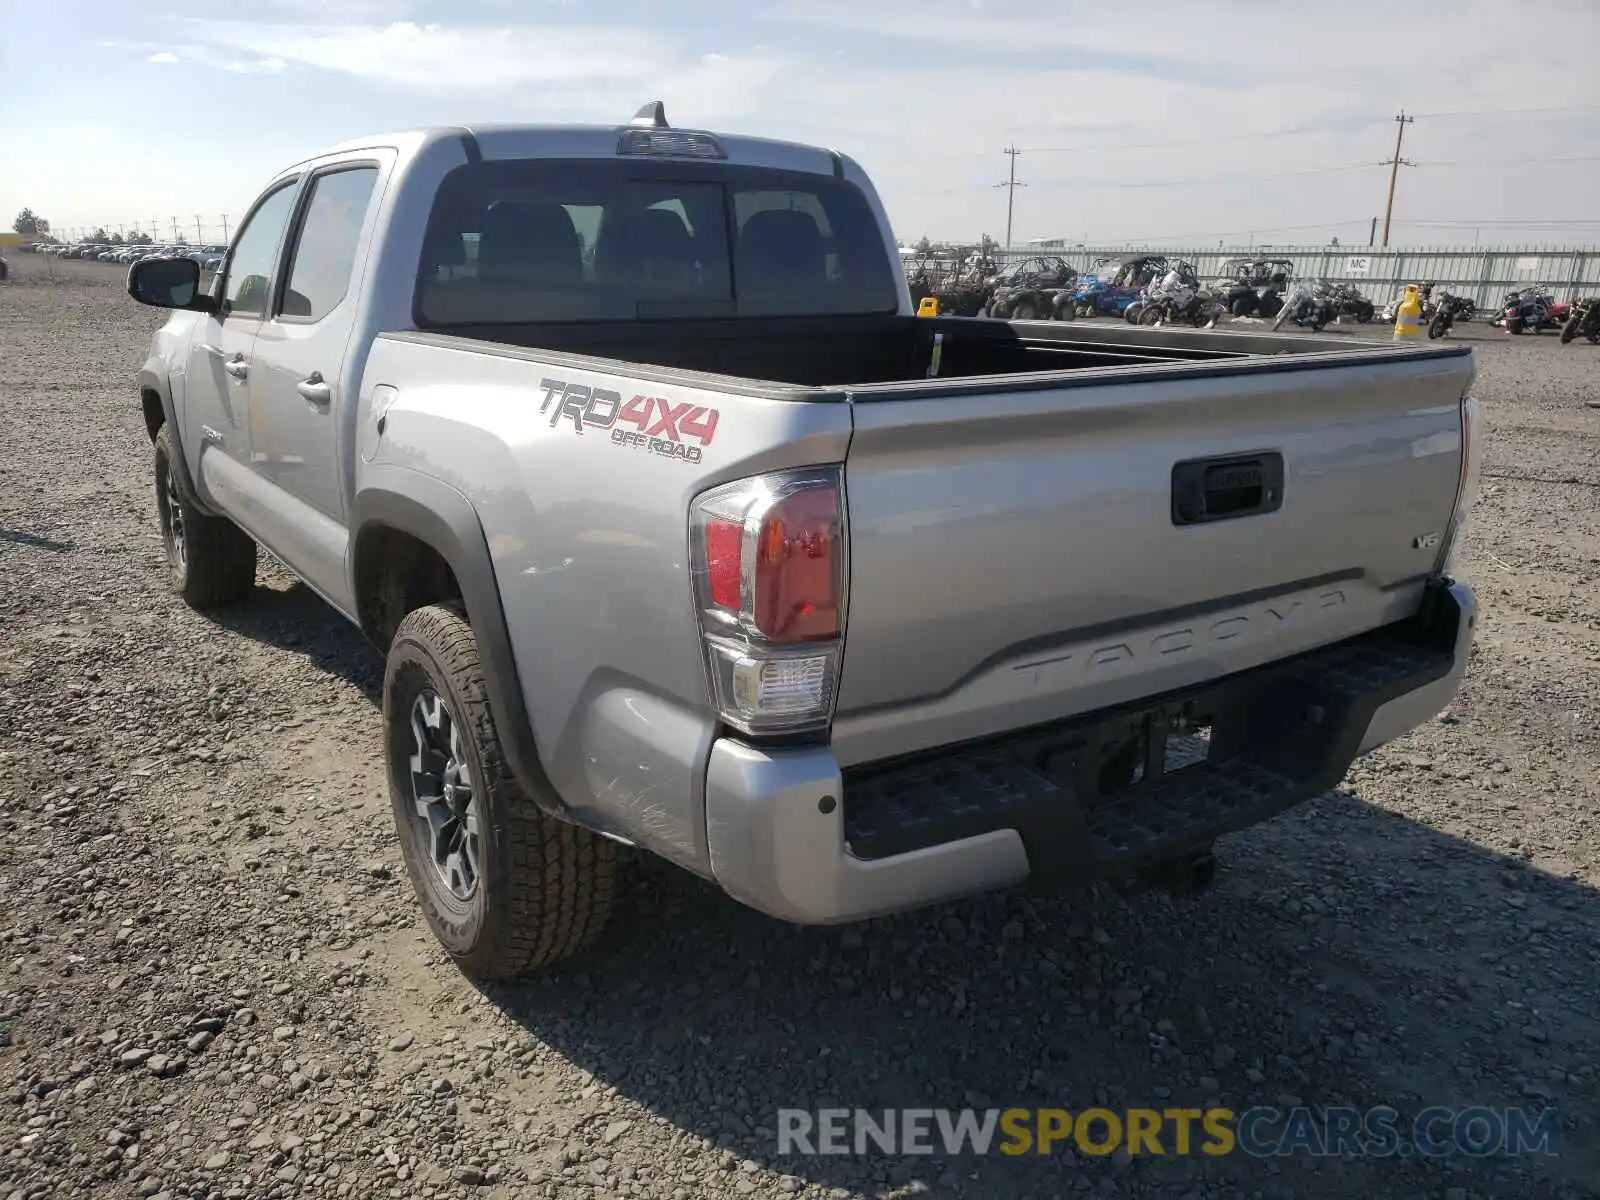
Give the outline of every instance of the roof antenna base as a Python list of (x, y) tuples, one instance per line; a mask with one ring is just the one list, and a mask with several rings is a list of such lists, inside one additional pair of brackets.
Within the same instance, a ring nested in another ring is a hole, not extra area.
[(634, 127), (661, 129), (670, 128), (665, 114), (664, 103), (660, 100), (653, 100), (640, 108), (629, 124)]

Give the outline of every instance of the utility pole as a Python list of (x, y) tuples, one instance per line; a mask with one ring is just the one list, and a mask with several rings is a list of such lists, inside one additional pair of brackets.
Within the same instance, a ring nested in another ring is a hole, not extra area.
[(224, 244), (227, 244), (229, 240), (229, 226), (227, 214), (220, 215), (222, 220), (223, 240)]
[(196, 237), (197, 245), (204, 242), (201, 220), (202, 219), (200, 215), (196, 213), (195, 218)]
[(1403, 110), (1393, 118), (1397, 123), (1397, 137), (1394, 157), (1379, 165), (1391, 165), (1391, 172), (1383, 228), (1382, 247), (1387, 248), (1389, 243), (1391, 220), (1398, 169), (1400, 165), (1415, 166), (1414, 162), (1402, 158), (1400, 153), (1406, 124), (1414, 123), (1415, 118), (1407, 116)]
[(1369, 232), (1369, 248), (1375, 247), (1376, 242), (1378, 218), (1375, 215), (1371, 220), (1371, 224)]
[(179, 241), (181, 234), (178, 216), (172, 216), (173, 240), (175, 243)]
[(1012, 247), (1012, 235), (1015, 188), (1028, 186), (1016, 179), (1016, 159), (1021, 152), (1013, 145), (1003, 151), (1010, 159), (1008, 180), (994, 186), (1007, 188), (1008, 192), (1005, 249), (1009, 252)]

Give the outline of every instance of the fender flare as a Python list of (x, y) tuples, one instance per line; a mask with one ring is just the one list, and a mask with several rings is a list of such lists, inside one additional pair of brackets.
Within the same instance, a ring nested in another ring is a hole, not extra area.
[(543, 768), (537, 741), (525, 703), (494, 568), (482, 525), (468, 497), (449, 485), (410, 468), (381, 464), (362, 464), (363, 480), (352, 507), (349, 571), (352, 596), (360, 579), (363, 533), (379, 526), (407, 534), (435, 550), (448, 564), (459, 587), (469, 623), (476, 638), (490, 706), (507, 763), (524, 792), (548, 814), (569, 821), (565, 806)]
[(183, 429), (177, 418), (171, 394), (170, 383), (164, 372), (156, 370), (160, 360), (150, 359), (139, 369), (138, 378), (142, 408), (144, 392), (152, 392), (158, 397), (162, 412), (162, 422), (152, 423), (149, 414), (145, 413), (146, 428), (152, 444), (163, 426), (168, 429), (177, 454), (174, 473), (185, 500), (201, 512), (211, 516), (221, 515), (202, 499), (191, 475), (183, 440)]

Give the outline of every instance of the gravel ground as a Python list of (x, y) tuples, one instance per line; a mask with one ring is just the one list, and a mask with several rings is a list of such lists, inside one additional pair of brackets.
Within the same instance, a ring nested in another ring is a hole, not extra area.
[[(405, 881), (378, 764), (377, 657), (275, 563), (264, 565), (257, 604), (211, 621), (167, 593), (134, 373), (160, 316), (125, 299), (120, 269), (15, 256), (0, 312), (0, 1197), (698, 1197), (713, 1196), (1544, 1197), (1600, 1197), (1600, 566), (1599, 349), (1472, 328), (1491, 436), (1465, 575), (1480, 587), (1484, 622), (1465, 689), (1449, 714), (1358, 764), (1340, 790), (1221, 845), (1218, 884), (1200, 897), (1098, 893), (1071, 902), (998, 895), (846, 930), (798, 930), (764, 919), (672, 869), (638, 863), (602, 955), (530, 983), (480, 992), (453, 970), (427, 934)], [(1206, 1105), (1257, 1104), (1559, 1107), (1561, 1154), (1525, 1159), (1094, 1157), (1075, 1152), (1025, 1158), (779, 1157), (773, 1132), (779, 1106)]]

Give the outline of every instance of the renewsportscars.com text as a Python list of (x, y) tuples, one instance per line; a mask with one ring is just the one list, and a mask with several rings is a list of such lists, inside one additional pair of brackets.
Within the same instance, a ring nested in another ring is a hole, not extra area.
[(1223, 1108), (1105, 1109), (1012, 1108), (1004, 1109), (779, 1109), (777, 1127), (779, 1155), (840, 1155), (878, 1153), (897, 1155), (1023, 1155), (1073, 1151), (1097, 1157), (1124, 1150), (1131, 1155), (1369, 1156), (1474, 1157), (1557, 1153), (1561, 1118), (1554, 1108), (1531, 1113), (1518, 1108), (1427, 1108), (1408, 1121), (1392, 1108), (1279, 1108), (1264, 1106), (1238, 1111)]

